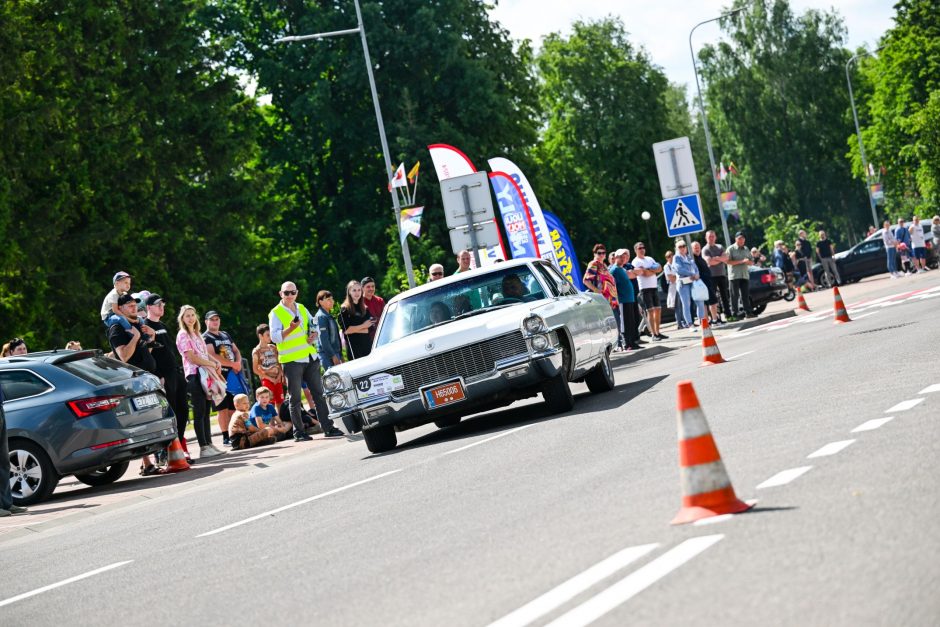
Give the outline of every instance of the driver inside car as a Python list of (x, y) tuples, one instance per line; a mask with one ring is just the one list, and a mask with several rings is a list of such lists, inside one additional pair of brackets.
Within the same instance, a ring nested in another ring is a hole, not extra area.
[(502, 302), (506, 303), (523, 302), (528, 302), (533, 299), (527, 295), (527, 291), (522, 281), (518, 275), (514, 274), (506, 274), (502, 280), (502, 293), (503, 297)]

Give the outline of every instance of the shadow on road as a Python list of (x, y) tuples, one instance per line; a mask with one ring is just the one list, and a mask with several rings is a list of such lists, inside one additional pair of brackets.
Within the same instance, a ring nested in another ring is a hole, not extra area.
[(390, 451), (380, 454), (366, 455), (363, 459), (377, 458), (445, 442), (457, 442), (461, 440), (485, 434), (495, 435), (502, 431), (533, 423), (574, 418), (583, 415), (622, 407), (668, 377), (668, 374), (617, 385), (611, 392), (595, 395), (588, 392), (575, 395), (575, 407), (572, 411), (561, 414), (547, 416), (544, 404), (538, 400), (524, 405), (495, 410), (465, 418), (457, 425), (436, 431), (402, 444)]

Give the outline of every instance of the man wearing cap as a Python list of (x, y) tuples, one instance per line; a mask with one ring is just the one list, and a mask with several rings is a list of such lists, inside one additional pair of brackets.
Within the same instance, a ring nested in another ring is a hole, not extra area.
[(316, 346), (318, 335), (313, 317), (304, 305), (297, 302), (298, 289), (293, 282), (287, 281), (282, 284), (280, 292), (281, 300), (269, 313), (270, 334), (278, 349), (278, 359), (283, 365), (288, 387), (288, 403), (295, 441), (305, 441), (313, 439), (305, 433), (301, 411), (302, 385), (305, 381), (313, 395), (317, 418), (325, 437), (344, 437), (343, 432), (336, 428), (329, 417), (322, 384), (320, 361)]
[(166, 326), (161, 320), (165, 312), (165, 301), (161, 295), (152, 293), (146, 298), (145, 305), (147, 314), (144, 324), (154, 331), (155, 342), (151, 352), (156, 364), (157, 374), (162, 380), (170, 406), (176, 416), (178, 437), (185, 450), (185, 433), (189, 415), (185, 377), (182, 370), (181, 359), (176, 349), (175, 337), (171, 336)]
[(138, 301), (129, 294), (123, 294), (118, 299), (117, 303), (120, 313), (130, 324), (130, 330), (125, 329), (120, 323), (114, 322), (108, 329), (108, 340), (117, 358), (124, 362), (128, 363), (156, 375), (157, 373), (156, 363), (147, 346), (148, 342), (153, 340), (154, 330), (148, 327), (143, 327), (138, 317)]
[(753, 262), (751, 252), (746, 246), (744, 233), (740, 231), (735, 234), (735, 243), (728, 248), (728, 259), (726, 263), (730, 277), (731, 291), (731, 307), (733, 311), (733, 316), (751, 318), (756, 317), (752, 312), (749, 294), (749, 267)]
[[(367, 276), (360, 281), (362, 288), (362, 299), (369, 313), (377, 323), (380, 319), (385, 306), (385, 302), (383, 298), (375, 294), (376, 286), (374, 278)], [(377, 324), (369, 327), (368, 332), (370, 342), (374, 340)]]
[(235, 410), (234, 399), (235, 394), (247, 394), (248, 390), (240, 373), (242, 368), (240, 351), (229, 333), (220, 329), (221, 322), (219, 312), (211, 310), (205, 314), (206, 330), (203, 334), (209, 356), (217, 359), (222, 365), (221, 371), (226, 380), (226, 397), (218, 404), (213, 406), (218, 413), (218, 422), (223, 435), (223, 445), (230, 445), (228, 429), (231, 418)]
[(436, 281), (442, 279), (444, 275), (444, 268), (442, 264), (435, 263), (430, 266), (428, 271), (429, 275), (428, 282)]

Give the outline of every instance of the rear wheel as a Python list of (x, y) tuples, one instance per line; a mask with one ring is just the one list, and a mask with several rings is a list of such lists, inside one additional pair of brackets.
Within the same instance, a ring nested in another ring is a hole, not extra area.
[(110, 484), (116, 481), (122, 477), (129, 466), (129, 462), (122, 462), (114, 465), (87, 473), (76, 474), (75, 478), (89, 486), (101, 486)]
[(752, 311), (755, 315), (759, 315), (763, 313), (766, 309), (767, 307), (767, 303), (760, 303), (762, 304), (752, 306)]
[(599, 364), (586, 375), (585, 382), (590, 391), (595, 394), (613, 390), (615, 386), (614, 374), (610, 362), (609, 353), (606, 352)]
[(59, 478), (49, 458), (40, 446), (32, 442), (19, 440), (10, 443), (10, 462), (11, 474), (10, 481), (13, 502), (18, 505), (27, 505), (39, 502), (48, 498), (58, 484)]
[(452, 416), (433, 421), (437, 427), (442, 429), (445, 428), (455, 426), (460, 423), (462, 417), (458, 416)]
[(381, 426), (362, 431), (365, 442), (369, 451), (373, 453), (379, 453), (386, 452), (395, 448), (397, 444), (397, 437), (393, 426)]

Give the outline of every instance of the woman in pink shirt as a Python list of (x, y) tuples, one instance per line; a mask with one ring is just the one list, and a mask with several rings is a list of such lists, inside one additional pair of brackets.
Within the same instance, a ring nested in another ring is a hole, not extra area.
[(224, 381), (220, 362), (209, 356), (205, 341), (201, 334), (201, 326), (195, 308), (185, 304), (180, 310), (178, 317), (179, 330), (176, 340), (177, 349), (182, 357), (188, 392), (193, 405), (194, 425), (200, 449), (200, 459), (223, 454), (223, 451), (214, 447), (211, 442), (211, 429), (209, 419), (209, 402), (200, 380), (199, 367), (205, 367), (212, 376)]

